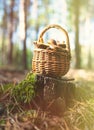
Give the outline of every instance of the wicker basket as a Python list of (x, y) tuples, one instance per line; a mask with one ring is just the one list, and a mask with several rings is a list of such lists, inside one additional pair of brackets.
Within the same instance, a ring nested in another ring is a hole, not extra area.
[(44, 33), (51, 28), (55, 28), (60, 30), (65, 33), (64, 34), (66, 37), (66, 51), (56, 51), (53, 49), (45, 49), (35, 48), (34, 51), (32, 62), (32, 69), (33, 73), (40, 74), (53, 77), (59, 77), (63, 76), (68, 72), (70, 65), (70, 58), (71, 60), (70, 56), (71, 58), (70, 49), (69, 38), (67, 32), (60, 26), (55, 24), (51, 24), (53, 25), (50, 25), (44, 28), (44, 29), (41, 33), (37, 42), (42, 43), (44, 44), (43, 37)]

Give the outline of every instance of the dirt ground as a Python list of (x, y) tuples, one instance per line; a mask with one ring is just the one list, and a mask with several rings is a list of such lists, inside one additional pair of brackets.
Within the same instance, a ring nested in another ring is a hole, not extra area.
[(25, 77), (28, 72), (29, 71), (24, 71), (10, 70), (4, 69), (0, 69), (0, 83), (6, 83), (17, 82), (18, 83), (25, 78)]
[[(24, 79), (26, 75), (29, 71), (22, 71), (14, 70), (0, 69), (0, 83), (4, 83), (15, 82), (19, 82), (23, 79)], [(94, 72), (89, 70), (80, 69), (76, 70), (78, 69), (74, 70), (76, 69), (70, 69), (69, 72), (63, 77), (68, 77), (76, 79), (81, 78), (85, 80), (93, 80), (94, 78)]]

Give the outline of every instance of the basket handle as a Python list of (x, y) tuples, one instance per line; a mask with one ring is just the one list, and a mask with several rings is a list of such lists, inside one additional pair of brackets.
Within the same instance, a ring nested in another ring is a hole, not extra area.
[(63, 31), (66, 36), (67, 39), (66, 43), (66, 47), (68, 48), (70, 54), (70, 50), (69, 37), (67, 31), (60, 26), (56, 24), (52, 24), (47, 26), (43, 29), (43, 30), (39, 36), (38, 41), (38, 42), (42, 42), (43, 44), (43, 36), (45, 32), (51, 28), (55, 28), (60, 30)]

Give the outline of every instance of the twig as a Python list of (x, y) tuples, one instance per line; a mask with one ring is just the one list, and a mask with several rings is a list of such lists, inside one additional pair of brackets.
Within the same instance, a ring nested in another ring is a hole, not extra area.
[(36, 109), (39, 110), (40, 108), (39, 107), (33, 99), (32, 98), (32, 102)]
[(49, 104), (47, 108), (47, 110), (50, 108), (55, 101), (55, 99), (53, 99)]
[(70, 130), (65, 120), (63, 119), (62, 119), (65, 126), (65, 128), (66, 130)]
[(40, 129), (35, 125), (33, 123), (33, 128), (34, 126), (35, 130), (42, 130)]
[(4, 94), (0, 99), (0, 101), (2, 101), (6, 99), (7, 99), (7, 98), (10, 94), (8, 91), (5, 93)]

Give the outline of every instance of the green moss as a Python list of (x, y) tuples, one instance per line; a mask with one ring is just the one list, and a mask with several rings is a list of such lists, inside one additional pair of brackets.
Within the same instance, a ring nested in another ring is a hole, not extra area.
[(9, 90), (13, 87), (13, 84), (11, 83), (7, 84), (4, 85), (2, 83), (0, 86), (0, 94), (2, 94)]
[(30, 73), (27, 74), (26, 78), (19, 83), (19, 84), (14, 87), (13, 86), (12, 92), (12, 96), (16, 97), (15, 98), (18, 102), (29, 103), (35, 95), (35, 81), (36, 83), (35, 78), (36, 76), (30, 72)]
[(5, 119), (1, 118), (3, 119), (0, 119), (0, 126), (6, 125), (4, 124), (6, 123)]

